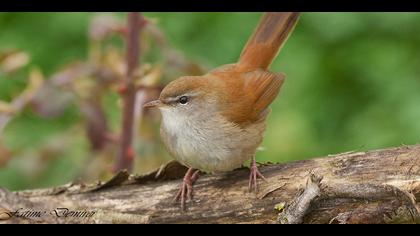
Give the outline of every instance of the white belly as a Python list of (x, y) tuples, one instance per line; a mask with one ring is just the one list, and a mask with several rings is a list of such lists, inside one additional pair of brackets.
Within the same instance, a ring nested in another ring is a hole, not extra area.
[(176, 120), (168, 114), (164, 114), (161, 129), (161, 134), (165, 145), (176, 160), (187, 166), (207, 172), (218, 172), (229, 171), (239, 167), (247, 160), (251, 159), (254, 154), (256, 149), (261, 144), (265, 126), (264, 122), (250, 125), (245, 128), (241, 128), (226, 120), (222, 117), (217, 115), (206, 119), (198, 119), (202, 122), (195, 122), (190, 119)]

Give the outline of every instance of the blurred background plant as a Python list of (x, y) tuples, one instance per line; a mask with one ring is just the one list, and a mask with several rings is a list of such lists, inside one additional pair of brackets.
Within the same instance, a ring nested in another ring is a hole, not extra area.
[[(0, 185), (13, 190), (53, 186), (80, 179), (88, 181), (108, 178), (114, 169), (121, 127), (121, 82), (125, 75), (125, 14), (73, 13), (0, 13), (1, 34), (0, 39)], [(287, 79), (278, 99), (274, 103), (262, 150), (256, 155), (259, 162), (283, 162), (354, 150), (365, 150), (418, 143), (420, 136), (420, 13), (304, 13), (294, 32), (270, 69), (287, 73)], [(171, 159), (161, 144), (159, 137), (159, 113), (141, 110), (140, 102), (157, 97), (165, 84), (181, 75), (197, 75), (217, 66), (234, 62), (259, 19), (261, 13), (144, 13), (148, 23), (143, 26), (140, 42), (140, 67), (135, 73), (136, 97), (133, 152), (135, 157), (134, 173), (143, 173), (154, 169)]]

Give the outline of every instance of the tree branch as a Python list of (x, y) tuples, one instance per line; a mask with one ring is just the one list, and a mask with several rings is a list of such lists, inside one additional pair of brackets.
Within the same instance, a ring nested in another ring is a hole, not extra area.
[[(0, 218), (0, 223), (29, 223), (33, 222), (70, 223), (277, 223), (277, 219), (290, 213), (296, 217), (294, 223), (420, 223), (419, 209), (420, 189), (420, 145), (416, 145), (365, 152), (351, 152), (327, 157), (281, 164), (264, 165), (260, 169), (268, 181), (261, 183), (260, 194), (247, 193), (248, 168), (242, 168), (225, 174), (215, 175), (204, 175), (196, 182), (194, 201), (187, 203), (187, 211), (182, 212), (178, 204), (171, 203), (186, 168), (175, 162), (171, 162), (156, 171), (144, 176), (134, 176), (122, 171), (108, 182), (92, 184), (73, 183), (51, 189), (11, 192), (0, 188)], [(37, 217), (18, 217), (1, 212), (14, 212), (35, 209), (48, 213)], [(65, 212), (68, 208), (68, 217), (59, 217), (54, 211)], [(306, 184), (311, 173), (316, 173), (320, 178), (314, 178)], [(284, 203), (285, 209), (274, 208), (280, 203)], [(307, 188), (318, 189), (309, 195)]]
[(133, 12), (128, 14), (127, 23), (128, 32), (127, 37), (127, 50), (126, 54), (127, 58), (127, 72), (125, 82), (123, 86), (125, 90), (122, 92), (123, 98), (123, 106), (122, 129), (120, 144), (117, 159), (116, 170), (128, 169), (130, 172), (133, 166), (134, 152), (132, 147), (133, 133), (134, 107), (135, 105), (136, 91), (134, 77), (136, 69), (139, 63), (139, 39), (140, 27), (139, 25), (142, 18), (139, 12)]

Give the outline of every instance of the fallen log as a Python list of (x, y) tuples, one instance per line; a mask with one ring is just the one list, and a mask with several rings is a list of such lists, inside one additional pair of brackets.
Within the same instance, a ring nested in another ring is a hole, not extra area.
[(0, 188), (0, 223), (225, 223), (420, 223), (420, 145), (415, 145), (364, 152), (350, 152), (318, 158), (281, 164), (265, 164), (260, 169), (263, 175), (267, 178), (267, 182), (261, 181), (259, 194), (248, 193), (248, 169), (244, 167), (226, 174), (210, 175), (202, 175), (195, 185), (194, 199), (187, 203), (187, 211), (181, 211), (180, 206), (172, 202), (186, 168), (175, 162), (171, 162), (152, 173), (141, 176), (134, 176), (122, 171), (108, 182), (91, 184), (73, 183), (49, 189), (31, 190), (12, 192)]

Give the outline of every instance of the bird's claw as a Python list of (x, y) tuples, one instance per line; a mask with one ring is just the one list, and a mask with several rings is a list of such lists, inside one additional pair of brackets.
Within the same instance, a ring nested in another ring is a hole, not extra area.
[(173, 202), (178, 202), (176, 201), (180, 200), (182, 210), (185, 210), (185, 205), (186, 201), (191, 201), (193, 197), (193, 185), (198, 178), (198, 170), (194, 172), (193, 171), (192, 169), (189, 169), (185, 175), (182, 183), (181, 184), (180, 188), (177, 193), (174, 199), (173, 198)]
[(256, 164), (254, 160), (251, 164), (250, 168), (249, 185), (249, 192), (251, 192), (254, 187), (254, 189), (255, 192), (258, 192), (258, 183), (257, 179), (258, 177), (264, 180), (265, 181), (267, 181), (267, 179), (262, 175), (258, 169), (257, 165)]

